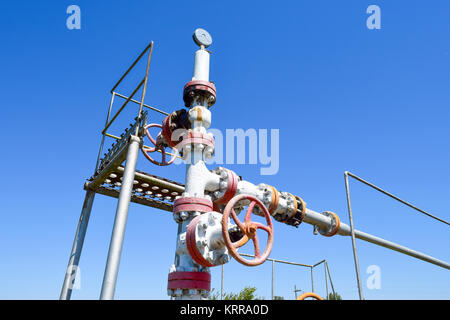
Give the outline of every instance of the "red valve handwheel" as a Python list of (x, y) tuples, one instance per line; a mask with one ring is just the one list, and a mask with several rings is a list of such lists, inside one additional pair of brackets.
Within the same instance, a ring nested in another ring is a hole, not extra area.
[[(154, 146), (155, 147), (142, 147), (141, 149), (145, 157), (154, 164), (160, 166), (165, 166), (169, 165), (175, 161), (177, 154), (177, 150), (176, 148), (172, 148), (173, 152), (173, 154), (168, 162), (166, 162), (166, 158), (165, 147), (161, 145), (159, 146), (157, 145), (157, 141), (152, 137), (148, 130), (149, 128), (154, 127), (162, 128), (162, 125), (153, 123), (154, 124), (149, 124), (144, 127), (147, 136)], [(153, 153), (159, 151), (157, 150), (161, 151), (162, 159), (161, 161), (158, 161), (151, 157), (149, 153)]]
[[(230, 254), (240, 263), (249, 266), (256, 266), (261, 264), (268, 258), (273, 246), (273, 229), (272, 220), (269, 212), (262, 202), (258, 199), (250, 195), (242, 194), (234, 197), (230, 200), (223, 211), (222, 226), (222, 234)], [(242, 257), (236, 250), (246, 244), (250, 239), (253, 241), (255, 252), (255, 257), (253, 260), (249, 260)], [(231, 217), (244, 235), (241, 239), (235, 242), (231, 241), (228, 231), (228, 218)], [(239, 220), (233, 208), (237, 202), (245, 199), (250, 200), (244, 219), (244, 224)], [(260, 223), (251, 221), (251, 215), (255, 205), (258, 206), (263, 213), (267, 223), (267, 225)], [(256, 233), (257, 229), (261, 229), (267, 232), (268, 234), (267, 246), (261, 255), (259, 241)]]

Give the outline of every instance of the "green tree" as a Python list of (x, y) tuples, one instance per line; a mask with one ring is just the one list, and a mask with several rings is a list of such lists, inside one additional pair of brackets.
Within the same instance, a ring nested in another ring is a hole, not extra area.
[[(262, 297), (257, 297), (255, 293), (256, 291), (256, 287), (245, 286), (239, 293), (225, 293), (223, 299), (226, 300), (264, 300), (264, 298)], [(210, 299), (213, 300), (219, 300), (220, 298), (220, 294), (219, 292), (215, 292), (215, 289), (213, 289), (210, 294)]]
[(342, 300), (342, 297), (336, 292), (334, 293), (329, 293), (328, 298), (328, 300)]

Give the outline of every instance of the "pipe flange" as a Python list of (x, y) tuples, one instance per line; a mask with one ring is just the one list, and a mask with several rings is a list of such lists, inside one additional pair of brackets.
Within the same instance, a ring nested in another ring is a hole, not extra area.
[(226, 189), (222, 196), (214, 201), (216, 203), (221, 204), (225, 204), (229, 202), (235, 195), (237, 190), (239, 178), (238, 177), (234, 172), (228, 169), (222, 168), (221, 168), (226, 174), (227, 181), (226, 184)]
[(179, 212), (201, 212), (203, 213), (207, 212), (212, 211), (213, 205), (211, 201), (207, 199), (203, 198), (193, 197), (182, 197), (175, 200), (173, 206), (173, 213), (175, 214)]
[(290, 194), (296, 201), (296, 211), (294, 215), (287, 219), (284, 223), (292, 226), (297, 227), (302, 223), (306, 212), (306, 205), (305, 203), (300, 197)]
[(331, 218), (332, 223), (331, 227), (326, 230), (324, 230), (320, 228), (318, 228), (319, 233), (324, 236), (330, 237), (335, 235), (339, 230), (340, 226), (340, 219), (338, 215), (333, 212), (329, 211), (322, 212), (322, 214), (326, 216)]
[(278, 206), (279, 200), (279, 194), (276, 188), (272, 186), (267, 186), (271, 188), (271, 201), (268, 208), (269, 213), (273, 216), (274, 216), (274, 212), (275, 213)]
[(210, 291), (211, 276), (209, 272), (179, 272), (175, 271), (168, 274), (168, 285), (167, 290), (176, 290), (178, 289), (185, 290), (193, 289)]
[[(230, 256), (224, 242), (222, 235), (222, 213), (212, 211), (195, 217), (188, 225), (186, 233), (186, 245), (189, 253), (193, 260), (198, 264), (205, 267), (211, 267), (224, 264), (230, 261)], [(232, 228), (231, 224), (228, 228)]]
[(192, 104), (195, 98), (202, 97), (206, 99), (208, 107), (211, 107), (216, 101), (216, 88), (214, 83), (208, 81), (200, 80), (194, 80), (189, 82), (184, 86), (183, 93), (183, 101), (185, 102), (185, 106), (189, 108)]
[(291, 210), (289, 210), (288, 214), (287, 214), (285, 219), (280, 222), (286, 223), (289, 220), (294, 217), (297, 212), (298, 206), (297, 199), (290, 193), (286, 192), (282, 192), (282, 195), (286, 198), (290, 198), (287, 203), (288, 203), (289, 207), (292, 202), (293, 206)]
[(182, 136), (182, 141), (177, 144), (177, 146), (178, 150), (182, 150), (183, 151), (183, 155), (185, 154), (184, 149), (188, 146), (203, 145), (205, 149), (205, 152), (210, 155), (211, 157), (214, 151), (214, 146), (215, 144), (213, 136), (210, 134), (206, 133), (195, 132), (191, 130), (190, 129), (187, 133)]

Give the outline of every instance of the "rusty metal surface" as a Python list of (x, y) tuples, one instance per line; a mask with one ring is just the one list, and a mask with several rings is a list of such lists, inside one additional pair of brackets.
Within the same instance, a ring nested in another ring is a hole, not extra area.
[[(184, 185), (174, 181), (136, 170), (131, 200), (132, 202), (172, 212), (173, 210), (173, 203), (176, 197), (181, 195), (184, 191)], [(123, 166), (119, 166), (110, 172), (99, 186), (93, 189), (96, 193), (116, 198), (119, 196), (124, 168)], [(92, 183), (87, 182), (85, 185), (85, 189), (92, 189)]]

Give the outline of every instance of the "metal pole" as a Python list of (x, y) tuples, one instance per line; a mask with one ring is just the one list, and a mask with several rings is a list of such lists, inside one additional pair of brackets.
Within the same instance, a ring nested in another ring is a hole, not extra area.
[(348, 209), (350, 224), (350, 229), (352, 244), (354, 260), (356, 273), (357, 281), (359, 296), (360, 300), (364, 300), (361, 281), (360, 274), (359, 264), (358, 259), (356, 247), (355, 234), (353, 219), (351, 205), (349, 186), (348, 179), (348, 174), (346, 171), (344, 174), (346, 190)]
[(313, 265), (310, 270), (311, 272), (311, 282), (312, 288), (311, 292), (314, 292), (314, 284), (313, 271), (313, 267), (314, 269)]
[(445, 224), (450, 225), (450, 222), (447, 221), (433, 215), (409, 203), (390, 193), (384, 190), (365, 180), (355, 175), (350, 172), (347, 172), (347, 175), (352, 177), (362, 183), (367, 185), (376, 190), (398, 201), (407, 206), (432, 218)]
[(100, 299), (105, 300), (109, 300), (113, 299), (114, 295), (118, 272), (126, 225), (134, 178), (139, 149), (140, 139), (135, 136), (130, 136), (130, 143), (128, 147), (126, 164), (122, 180), (122, 183), (115, 219), (108, 255), (101, 292)]
[(221, 280), (221, 300), (223, 300), (224, 296), (224, 264), (222, 264)]
[(276, 261), (272, 260), (272, 278), (271, 289), (272, 301), (274, 298), (274, 266), (275, 262)]
[(325, 277), (326, 289), (326, 298), (324, 299), (328, 300), (329, 293), (328, 288), (327, 270), (326, 269), (326, 260), (324, 263), (324, 273)]
[(72, 291), (72, 286), (76, 276), (77, 271), (83, 245), (88, 224), (93, 203), (95, 196), (95, 192), (87, 189), (86, 193), (75, 236), (64, 280), (62, 289), (60, 295), (60, 300), (70, 300)]
[[(147, 86), (148, 80), (149, 69), (152, 55), (153, 46), (153, 42), (152, 40), (149, 46), (151, 48), (149, 49), (149, 53), (146, 70), (145, 78), (143, 90), (141, 96), (141, 100), (138, 115), (138, 123), (139, 125), (142, 115), (142, 113)], [(138, 135), (140, 129), (139, 126), (136, 129), (136, 135)]]
[(329, 263), (325, 262), (326, 268), (327, 269), (330, 282), (331, 286), (334, 296), (336, 296), (336, 294), (332, 280), (328, 264)]

